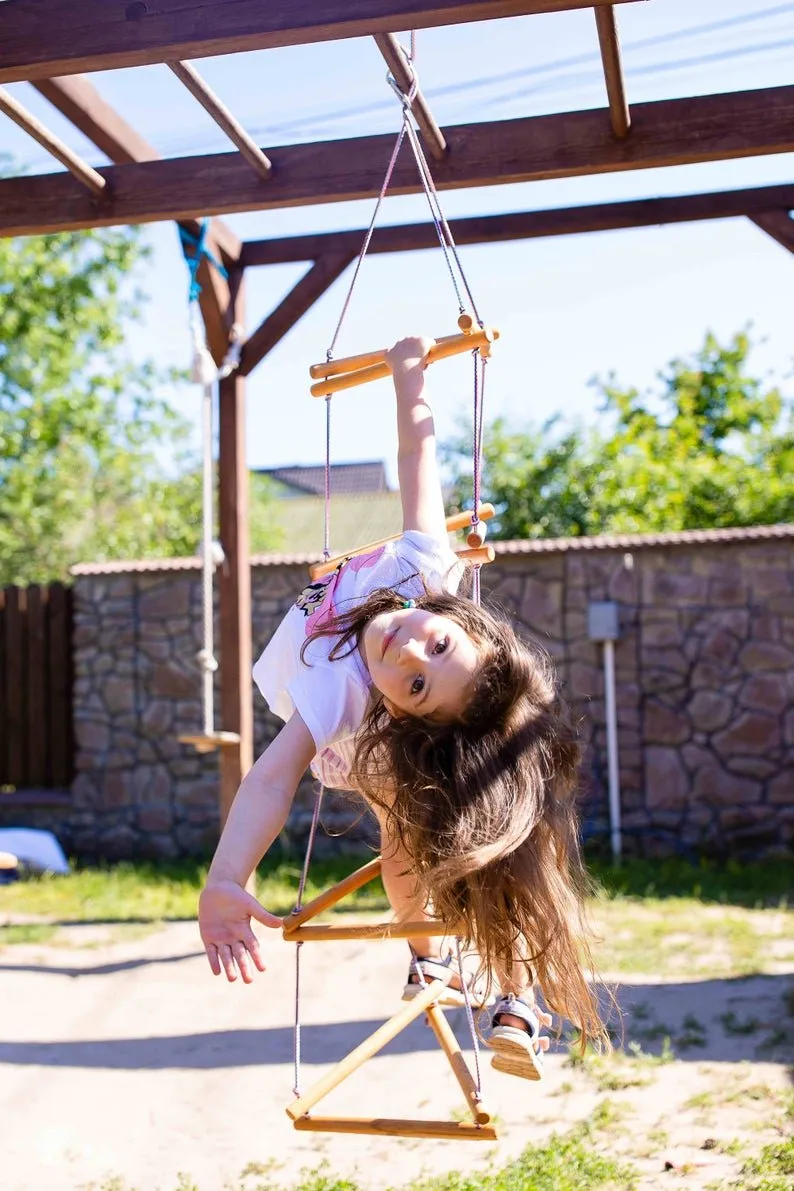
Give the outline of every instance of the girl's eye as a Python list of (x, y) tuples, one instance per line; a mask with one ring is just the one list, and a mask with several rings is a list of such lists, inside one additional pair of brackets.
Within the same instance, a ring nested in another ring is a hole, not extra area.
[(411, 685), (410, 691), (411, 695), (418, 695), (424, 688), (425, 684), (425, 680), (423, 676), (417, 676)]
[(433, 651), (434, 654), (441, 654), (445, 652), (448, 647), (449, 643), (449, 636), (445, 637), (436, 644)]

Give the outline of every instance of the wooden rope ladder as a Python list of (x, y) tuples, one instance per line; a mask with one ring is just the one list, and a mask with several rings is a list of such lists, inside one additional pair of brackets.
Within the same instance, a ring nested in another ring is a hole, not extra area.
[[(412, 999), (307, 1090), (300, 1094), (286, 1110), (296, 1130), (443, 1139), (493, 1141), (498, 1139), (498, 1133), (461, 1049), (441, 1007), (436, 1002), (447, 985), (442, 979), (430, 982)], [(310, 1115), (315, 1105), (424, 1013), (466, 1099), (471, 1121), (397, 1119), (392, 1118)], [(382, 860), (378, 857), (292, 913), (284, 921), (283, 938), (294, 943), (351, 940), (380, 940), (388, 938), (410, 938), (418, 935), (447, 936), (455, 933), (455, 929), (438, 920), (336, 925), (311, 923), (316, 916), (338, 904), (345, 897), (380, 876)]]
[[(286, 1110), (296, 1130), (480, 1141), (495, 1141), (499, 1135), (480, 1093), (476, 1030), (458, 946), (458, 966), (477, 1065), (476, 1081), (438, 1000), (448, 984), (443, 979), (426, 982), (420, 971), (421, 991), (306, 1091), (300, 1091), (300, 953), (303, 942), (456, 936), (456, 928), (437, 920), (338, 925), (312, 923), (313, 919), (380, 875), (382, 862), (378, 857), (305, 905), (301, 906), (323, 795), (323, 786), (318, 787), (296, 907), (283, 924), (283, 939), (296, 943), (295, 1026), (295, 1100)], [(334, 360), (333, 353), (403, 140), (407, 138), (413, 151), (458, 303), (458, 334), (438, 338), (428, 353), (427, 364), (462, 353), (471, 353), (475, 362), (475, 457), (474, 509), (447, 518), (447, 531), (467, 529), (467, 548), (457, 551), (459, 557), (474, 568), (474, 599), (479, 599), (479, 567), (494, 560), (493, 548), (484, 546), (485, 522), (495, 515), (493, 506), (479, 503), (479, 482), (483, 369), (499, 332), (481, 322), (423, 152), (410, 122), (410, 106), (417, 84), (414, 66), (414, 37), (408, 58), (414, 82), (405, 96), (389, 78), (403, 105), (403, 121), (325, 362), (311, 366), (312, 396), (326, 398), (325, 516), (323, 562), (309, 569), (313, 582), (332, 572), (350, 557), (372, 551), (392, 538), (372, 543), (335, 558), (330, 558), (330, 402), (334, 393), (390, 376), (385, 349)], [(311, 1109), (424, 1013), (464, 1095), (471, 1120), (465, 1121), (311, 1115)], [(462, 290), (473, 312), (465, 310)]]

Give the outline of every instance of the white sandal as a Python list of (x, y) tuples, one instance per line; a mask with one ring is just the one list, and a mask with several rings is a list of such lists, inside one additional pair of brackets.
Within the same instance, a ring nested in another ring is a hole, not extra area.
[[(453, 958), (451, 954), (444, 958), (414, 957), (409, 968), (408, 979), (403, 989), (402, 1001), (411, 1001), (422, 991), (424, 986), (434, 980), (442, 980), (448, 986), (435, 1003), (440, 1006), (451, 1007), (465, 1007), (466, 1000), (463, 990), (449, 987), (449, 980), (458, 975), (456, 963), (453, 967)], [(473, 975), (467, 979), (467, 986), (471, 1008), (478, 1010), (489, 1004), (489, 1000), (485, 995), (484, 989)]]
[[(491, 1064), (494, 1069), (531, 1080), (543, 1079), (543, 1066), (542, 1053), (539, 1046), (540, 1024), (534, 1009), (525, 1002), (513, 996), (504, 996), (496, 1003), (492, 1020), (492, 1030), (486, 1044), (495, 1052)], [(500, 1024), (502, 1016), (507, 1014), (520, 1018), (526, 1025), (526, 1029), (517, 1026)]]

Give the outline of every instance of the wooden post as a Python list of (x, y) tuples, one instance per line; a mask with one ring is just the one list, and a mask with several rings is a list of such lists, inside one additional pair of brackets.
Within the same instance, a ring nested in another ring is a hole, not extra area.
[[(251, 592), (249, 541), (248, 484), (245, 427), (245, 380), (235, 371), (219, 383), (219, 503), (220, 539), (226, 559), (218, 570), (221, 670), (221, 722), (224, 729), (239, 736), (239, 742), (220, 747), (220, 816), (223, 824), (241, 780), (253, 763), (253, 708), (251, 683), (252, 655)], [(243, 271), (235, 268), (229, 275), (234, 323), (243, 326)]]

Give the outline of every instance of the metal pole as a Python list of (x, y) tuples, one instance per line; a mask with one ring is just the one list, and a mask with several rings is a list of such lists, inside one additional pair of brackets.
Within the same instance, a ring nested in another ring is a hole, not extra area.
[(611, 845), (613, 859), (616, 864), (620, 864), (622, 849), (620, 789), (615, 680), (614, 641), (606, 639), (603, 643), (604, 656), (605, 697), (609, 801)]

